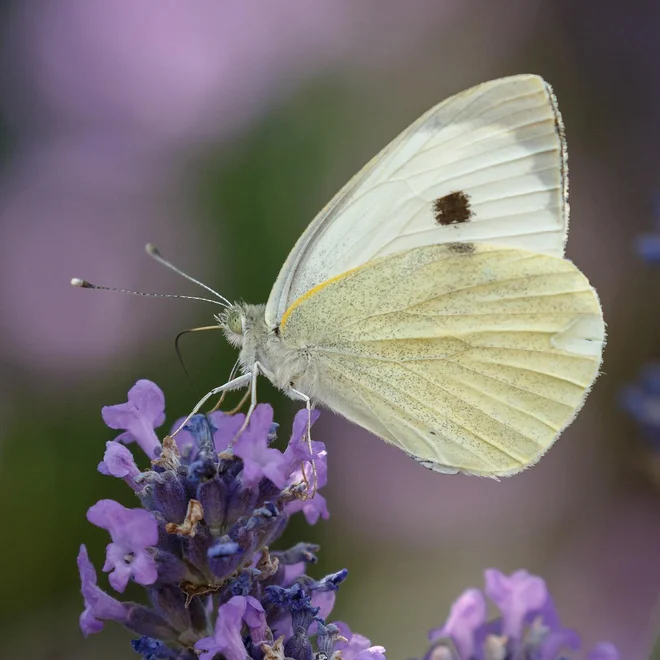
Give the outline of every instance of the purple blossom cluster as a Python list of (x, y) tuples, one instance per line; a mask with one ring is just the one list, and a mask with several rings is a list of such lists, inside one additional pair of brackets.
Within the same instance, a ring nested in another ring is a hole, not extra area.
[[(283, 552), (270, 549), (281, 535), (291, 515), (302, 511), (310, 525), (328, 516), (326, 501), (320, 493), (308, 494), (315, 465), (317, 489), (327, 484), (327, 452), (322, 442), (306, 443), (307, 411), (302, 409), (295, 417), (291, 437), (284, 452), (270, 446), (278, 432), (270, 405), (258, 405), (242, 433), (245, 416), (218, 412), (194, 416), (178, 434), (159, 440), (155, 430), (165, 422), (164, 394), (154, 383), (141, 379), (129, 392), (127, 403), (102, 408), (103, 419), (110, 428), (123, 431), (115, 440), (109, 441), (98, 471), (126, 481), (141, 505), (132, 509), (105, 498), (88, 509), (87, 520), (110, 533), (103, 569), (113, 590), (123, 594), (130, 580), (145, 587), (149, 605), (121, 601), (100, 588), (85, 546), (81, 546), (78, 562), (85, 607), (79, 622), (85, 636), (102, 630), (105, 621), (119, 622), (137, 634), (132, 648), (146, 660), (385, 660), (385, 649), (356, 634), (344, 622), (328, 622), (338, 588), (347, 576), (346, 569), (316, 580), (305, 573), (316, 560), (317, 546), (302, 542)], [(486, 594), (500, 610), (501, 617), (488, 622), (484, 593), (470, 588), (456, 600), (444, 625), (430, 633), (431, 647), (423, 660), (559, 660), (565, 651), (579, 650), (579, 635), (561, 624), (543, 580), (522, 570), (507, 576), (493, 569), (486, 571)], [(619, 660), (612, 644), (599, 644), (587, 655), (588, 660)], [(137, 443), (151, 461), (147, 470), (140, 470), (126, 444)]]
[[(301, 510), (310, 524), (328, 516), (325, 498), (319, 493), (307, 497), (314, 461), (317, 489), (328, 482), (325, 444), (314, 441), (309, 449), (306, 439), (307, 411), (300, 411), (295, 417), (291, 439), (283, 452), (270, 446), (277, 434), (271, 407), (263, 404), (256, 407), (244, 432), (236, 439), (246, 417), (218, 412), (193, 417), (180, 433), (160, 441), (154, 429), (164, 424), (164, 394), (154, 383), (142, 379), (129, 391), (127, 403), (102, 408), (103, 419), (109, 427), (123, 431), (115, 440), (109, 441), (98, 471), (124, 480), (134, 492), (140, 505), (132, 509), (105, 498), (88, 509), (87, 520), (110, 533), (103, 570), (115, 592), (123, 593), (130, 580), (145, 587), (150, 605), (119, 601), (97, 585), (97, 573), (83, 544), (78, 559), (85, 608), (79, 620), (84, 635), (101, 631), (106, 620), (119, 622), (140, 636), (133, 641), (134, 650), (149, 660), (225, 657), (229, 660), (292, 658), (309, 660), (315, 651), (329, 657), (341, 649), (344, 660), (381, 659), (384, 650), (352, 632), (344, 623), (326, 624), (338, 588), (348, 573), (344, 570), (317, 580), (306, 575), (307, 565), (315, 563), (318, 547), (304, 542), (282, 552), (269, 549), (282, 533), (290, 516)], [(147, 470), (140, 470), (127, 444), (136, 442), (151, 461)]]
[[(567, 657), (565, 652), (575, 652), (580, 650), (580, 637), (574, 630), (564, 627), (561, 622), (543, 579), (524, 570), (519, 570), (508, 576), (495, 569), (487, 569), (485, 573), (485, 594), (498, 608), (500, 617), (488, 621), (486, 599), (482, 591), (474, 588), (465, 590), (454, 603), (448, 617), (443, 626), (431, 631), (429, 635), (432, 645), (424, 660), (558, 660)], [(587, 660), (619, 660), (619, 654), (611, 643), (600, 643), (588, 653)]]

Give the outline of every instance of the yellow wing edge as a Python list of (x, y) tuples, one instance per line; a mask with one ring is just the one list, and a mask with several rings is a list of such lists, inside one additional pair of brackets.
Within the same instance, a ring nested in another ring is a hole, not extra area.
[(351, 274), (357, 272), (370, 264), (372, 262), (367, 262), (359, 266), (351, 269), (322, 282), (306, 292), (295, 300), (293, 302), (285, 312), (279, 324), (280, 330), (283, 331), (289, 317), (294, 310), (305, 301), (331, 284), (345, 278)]

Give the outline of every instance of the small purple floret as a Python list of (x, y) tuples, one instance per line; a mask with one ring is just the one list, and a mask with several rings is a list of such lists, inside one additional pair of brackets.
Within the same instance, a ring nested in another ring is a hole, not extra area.
[(346, 638), (347, 642), (337, 642), (336, 649), (341, 651), (342, 660), (385, 660), (385, 648), (381, 646), (372, 645), (369, 639), (359, 634), (353, 633), (345, 622), (337, 622), (336, 624), (340, 631), (342, 636)]
[(161, 389), (151, 381), (143, 379), (138, 381), (128, 392), (128, 402), (102, 408), (102, 417), (107, 426), (113, 429), (122, 429), (126, 431), (116, 439), (124, 443), (137, 442), (150, 459), (156, 457), (161, 445), (154, 429), (162, 425), (165, 419), (164, 406), (164, 395)]
[(443, 637), (448, 637), (452, 639), (461, 657), (468, 658), (474, 656), (475, 644), (475, 631), (486, 622), (487, 608), (486, 602), (481, 591), (477, 589), (468, 589), (455, 601), (451, 608), (448, 619), (442, 627), (432, 630), (429, 634), (429, 640), (434, 641)]
[(616, 648), (613, 644), (605, 642), (597, 645), (591, 650), (587, 657), (587, 660), (619, 660), (620, 656)]
[(109, 531), (113, 540), (107, 547), (106, 561), (103, 568), (105, 572), (110, 571), (109, 582), (116, 591), (123, 592), (130, 578), (143, 585), (150, 585), (157, 580), (157, 570), (154, 557), (145, 549), (158, 544), (158, 525), (153, 515), (143, 509), (127, 509), (117, 502), (107, 499), (100, 501), (88, 510), (87, 517), (91, 523)]
[(98, 469), (102, 474), (124, 479), (131, 488), (136, 491), (141, 490), (134, 479), (140, 475), (140, 471), (137, 467), (132, 454), (129, 449), (119, 442), (115, 441), (108, 441), (106, 444), (106, 450), (103, 461), (99, 462)]
[(81, 589), (84, 600), (85, 608), (80, 617), (80, 626), (83, 633), (86, 637), (90, 634), (96, 633), (102, 630), (104, 626), (103, 620), (112, 620), (122, 623), (126, 623), (128, 619), (128, 606), (114, 599), (97, 586), (97, 576), (95, 568), (89, 559), (85, 545), (81, 545), (77, 561), (81, 582)]
[(199, 657), (203, 660), (212, 660), (216, 654), (221, 654), (228, 660), (245, 660), (247, 653), (241, 634), (243, 622), (247, 624), (251, 632), (256, 631), (261, 635), (266, 629), (266, 619), (264, 610), (258, 600), (250, 596), (235, 596), (219, 607), (219, 608), (213, 637), (206, 637), (198, 641), (194, 646), (198, 651), (202, 651)]
[[(303, 500), (297, 499), (288, 503), (285, 508), (287, 514), (292, 515), (302, 510), (309, 525), (313, 525), (317, 523), (320, 518), (328, 519), (329, 515), (326, 498), (317, 491), (314, 497)], [(327, 481), (326, 452), (323, 452), (316, 457), (317, 477), (317, 489), (326, 485)], [(303, 481), (303, 468), (308, 483), (313, 483), (313, 473), (311, 465), (305, 463), (304, 467), (300, 467), (294, 471), (289, 480), (287, 485), (292, 485)]]
[[(290, 442), (283, 455), (292, 472), (287, 482), (288, 486), (304, 481), (303, 476), (303, 469), (307, 483), (313, 483), (313, 470), (309, 461), (313, 459), (316, 471), (317, 490), (327, 485), (327, 451), (324, 443), (319, 441), (312, 441), (312, 452), (310, 453), (306, 435), (308, 419), (308, 412), (304, 409), (297, 413), (294, 419), (292, 435)], [(309, 525), (315, 525), (320, 518), (328, 519), (329, 515), (326, 499), (317, 492), (315, 497), (304, 500), (296, 499), (287, 504), (286, 511), (290, 516), (302, 510)], [(319, 418), (319, 411), (313, 410), (311, 418), (312, 424)]]
[[(508, 576), (495, 569), (490, 569), (485, 572), (485, 592), (499, 608), (501, 617), (488, 621), (486, 602), (481, 590), (471, 589), (464, 592), (452, 606), (449, 617), (442, 627), (431, 631), (430, 638), (434, 644), (425, 659), (455, 658), (451, 645), (442, 640), (449, 638), (462, 660), (481, 660), (485, 658), (532, 658), (536, 660), (556, 660), (569, 651), (579, 651), (581, 643), (579, 635), (571, 629), (563, 627), (552, 600), (542, 579), (521, 569)], [(596, 647), (586, 660), (619, 660), (614, 646), (606, 643)]]
[(320, 415), (319, 410), (312, 410), (309, 416), (306, 409), (302, 409), (295, 415), (293, 425), (291, 438), (284, 454), (289, 472), (293, 471), (303, 463), (319, 456), (325, 449), (324, 443), (317, 441), (312, 441), (312, 452), (310, 452), (307, 440), (307, 429), (308, 421), (312, 425), (316, 422)]
[(281, 452), (276, 449), (269, 448), (267, 437), (273, 422), (273, 411), (271, 407), (261, 403), (255, 408), (249, 422), (248, 426), (235, 443), (233, 447), (234, 454), (243, 460), (243, 474), (242, 479), (244, 488), (253, 488), (258, 485), (264, 476), (279, 488), (283, 488), (289, 475), (286, 462)]
[(133, 650), (149, 660), (176, 660), (178, 654), (171, 650), (162, 642), (156, 639), (145, 636), (131, 641)]
[[(244, 421), (246, 415), (242, 414), (229, 415), (220, 411), (215, 411), (207, 415), (215, 429), (213, 437), (216, 452), (220, 453), (226, 450), (231, 442), (236, 436)], [(185, 427), (175, 435), (175, 440), (179, 450), (182, 455), (188, 457), (191, 462), (197, 456), (198, 446), (197, 440), (187, 427)], [(170, 433), (174, 433), (186, 418), (182, 417), (175, 421), (171, 428)]]
[(503, 627), (502, 632), (505, 636), (517, 639), (521, 638), (524, 619), (528, 612), (540, 609), (548, 599), (548, 592), (544, 580), (524, 570), (520, 570), (508, 576), (495, 569), (487, 569), (485, 573), (485, 591), (488, 596), (499, 608), (502, 614)]

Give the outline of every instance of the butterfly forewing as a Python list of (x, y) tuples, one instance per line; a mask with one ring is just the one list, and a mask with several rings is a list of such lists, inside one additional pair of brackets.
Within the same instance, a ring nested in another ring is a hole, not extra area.
[(566, 154), (561, 120), (551, 88), (537, 75), (520, 75), (485, 83), (444, 101), (417, 120), (356, 175), (315, 218), (294, 248), (281, 271), (269, 298), (265, 317), (270, 327), (277, 325), (288, 308), (300, 296), (330, 278), (379, 257), (420, 246), (444, 243), (475, 242), (505, 245), (563, 257), (568, 215), (567, 198)]

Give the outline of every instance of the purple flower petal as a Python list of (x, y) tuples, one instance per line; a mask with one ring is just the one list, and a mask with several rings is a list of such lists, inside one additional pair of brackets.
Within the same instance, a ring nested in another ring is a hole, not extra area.
[(245, 414), (228, 415), (220, 411), (218, 411), (210, 415), (218, 430), (214, 433), (214, 442), (217, 453), (224, 452), (233, 440), (240, 429), (245, 419)]
[(385, 660), (386, 656), (385, 655), (386, 650), (385, 647), (378, 645), (373, 645), (354, 656), (353, 660)]
[(106, 475), (122, 478), (137, 492), (141, 488), (135, 483), (135, 478), (140, 475), (140, 471), (135, 463), (134, 458), (130, 450), (120, 443), (116, 441), (108, 441), (106, 444), (106, 450), (103, 461), (98, 464), (98, 471)]
[(118, 601), (107, 594), (97, 586), (97, 575), (93, 565), (89, 559), (86, 547), (82, 544), (77, 560), (81, 581), (81, 589), (85, 604), (85, 608), (79, 619), (81, 630), (85, 636), (101, 631), (104, 626), (103, 620), (113, 620), (124, 624), (128, 618), (128, 606)]
[(552, 631), (559, 631), (563, 630), (560, 618), (551, 595), (549, 593), (544, 604), (538, 609), (529, 610), (525, 616), (524, 623), (527, 624), (532, 624), (538, 619), (540, 619), (545, 627)]
[(568, 629), (564, 629), (557, 631), (550, 631), (543, 637), (539, 647), (538, 660), (556, 660), (561, 651), (570, 649), (576, 651), (580, 649), (581, 643), (580, 637), (575, 631)]
[(123, 429), (127, 431), (118, 438), (123, 442), (136, 441), (150, 459), (156, 457), (156, 451), (161, 445), (153, 429), (164, 423), (164, 395), (161, 389), (151, 381), (142, 379), (138, 381), (128, 392), (128, 402), (102, 408), (102, 417), (107, 426), (114, 429)]
[(385, 648), (381, 646), (372, 646), (369, 639), (359, 634), (353, 633), (345, 622), (335, 622), (342, 636), (346, 638), (348, 642), (337, 642), (335, 649), (340, 650), (343, 660), (385, 660)]
[[(336, 590), (320, 591), (316, 590), (312, 593), (311, 602), (311, 606), (320, 608), (316, 616), (324, 620), (326, 620), (333, 609), (336, 598)], [(309, 636), (316, 634), (319, 626), (315, 620), (309, 627), (308, 632)]]
[[(218, 453), (225, 451), (240, 429), (246, 416), (242, 414), (229, 415), (220, 411), (216, 411), (208, 415), (217, 429), (213, 435), (215, 448)], [(194, 436), (186, 429), (182, 429), (175, 437), (175, 441), (182, 456), (187, 456), (190, 451), (189, 460), (194, 460), (197, 450), (197, 446)], [(170, 433), (173, 433), (186, 418), (182, 417), (175, 421), (171, 428)]]
[(267, 640), (267, 631), (268, 627), (264, 608), (258, 600), (251, 596), (246, 596), (246, 607), (243, 619), (247, 625), (250, 632), (252, 643), (257, 646), (262, 642)]
[(503, 628), (503, 634), (517, 640), (521, 638), (525, 616), (531, 611), (541, 609), (548, 599), (548, 592), (544, 580), (539, 577), (532, 575), (525, 570), (520, 570), (508, 576), (495, 569), (487, 569), (485, 573), (485, 592), (499, 608), (502, 614)]
[(206, 637), (196, 643), (195, 648), (201, 651), (200, 658), (204, 660), (212, 660), (219, 652), (228, 660), (245, 660), (247, 656), (247, 651), (241, 637), (242, 620), (247, 608), (247, 598), (243, 596), (235, 596), (219, 607), (217, 620), (213, 637)]
[(107, 547), (106, 560), (103, 570), (110, 573), (109, 580), (112, 586), (119, 592), (123, 592), (130, 578), (143, 585), (153, 584), (157, 578), (157, 570), (154, 557), (144, 549), (158, 544), (158, 525), (152, 514), (144, 509), (128, 509), (113, 500), (101, 500), (88, 510), (87, 517), (90, 522), (110, 532), (113, 541)]
[[(317, 441), (312, 441), (312, 450), (311, 455), (309, 448), (306, 435), (308, 420), (308, 413), (306, 408), (299, 410), (294, 419), (291, 438), (284, 454), (289, 470), (293, 472), (302, 462), (309, 461), (325, 450), (324, 443)], [(320, 416), (319, 410), (311, 410), (311, 424), (313, 425)]]
[(268, 446), (267, 437), (273, 421), (273, 412), (272, 407), (266, 404), (260, 404), (254, 410), (247, 428), (238, 439), (234, 445), (234, 454), (243, 459), (243, 469), (242, 480), (245, 488), (252, 488), (258, 485), (263, 477), (267, 477), (279, 488), (283, 488), (289, 475), (286, 466), (286, 462), (281, 452)]
[(296, 579), (304, 574), (306, 569), (306, 563), (302, 561), (295, 564), (289, 565), (284, 565), (284, 577), (282, 580), (282, 586), (286, 587), (291, 585)]
[[(294, 428), (291, 441), (284, 454), (289, 466), (293, 466), (293, 471), (287, 482), (287, 487), (303, 481), (303, 469), (308, 483), (313, 483), (313, 472), (311, 464), (307, 462), (310, 457), (309, 449), (304, 437), (307, 420), (307, 411), (303, 410), (297, 413), (294, 423)], [(319, 518), (328, 519), (329, 515), (326, 499), (316, 491), (315, 497), (304, 500), (294, 500), (286, 504), (285, 511), (290, 515), (302, 510), (309, 525), (317, 524)], [(327, 484), (327, 452), (323, 442), (313, 441), (312, 454), (316, 469), (317, 491)], [(312, 417), (312, 422), (318, 418), (318, 414)]]
[[(303, 409), (298, 412), (295, 417), (290, 441), (284, 453), (284, 457), (287, 462), (287, 466), (291, 475), (286, 485), (291, 485), (302, 480), (303, 468), (310, 484), (312, 480), (311, 460), (313, 460), (316, 470), (317, 489), (321, 488), (327, 484), (327, 453), (325, 444), (319, 441), (313, 441), (311, 454), (307, 442), (306, 433), (308, 418), (307, 410)], [(328, 514), (324, 499), (322, 503), (317, 501), (316, 506), (308, 506), (309, 511), (305, 514), (310, 524), (315, 524), (320, 515), (327, 519)], [(320, 415), (319, 411), (313, 410), (311, 414), (311, 424), (315, 422)], [(290, 512), (305, 510), (305, 507), (298, 507)]]
[[(302, 510), (309, 525), (313, 525), (317, 523), (320, 518), (329, 519), (329, 515), (326, 498), (317, 491), (313, 497), (303, 500), (296, 499), (289, 502), (285, 505), (285, 511), (289, 516)], [(287, 485), (291, 485), (303, 481), (303, 475), (302, 468), (299, 467), (288, 480)], [(307, 463), (304, 467), (308, 483), (312, 483), (313, 477), (311, 466)], [(316, 473), (319, 479), (317, 485), (317, 489), (322, 487), (327, 482), (327, 478), (322, 483), (320, 479), (321, 474), (328, 474), (320, 471)]]
[(336, 597), (336, 589), (334, 590), (321, 591), (316, 590), (312, 593), (311, 602), (312, 607), (319, 607), (319, 611), (317, 615), (323, 619), (327, 619), (333, 609)]
[(599, 644), (590, 651), (587, 657), (587, 660), (619, 660), (620, 656), (616, 648), (612, 643), (604, 642)]
[(474, 655), (475, 647), (475, 631), (486, 622), (487, 608), (485, 599), (481, 591), (477, 589), (468, 589), (455, 601), (451, 608), (449, 616), (445, 623), (442, 627), (432, 630), (429, 634), (429, 639), (433, 641), (442, 637), (450, 637), (455, 645), (461, 658), (470, 658)]

